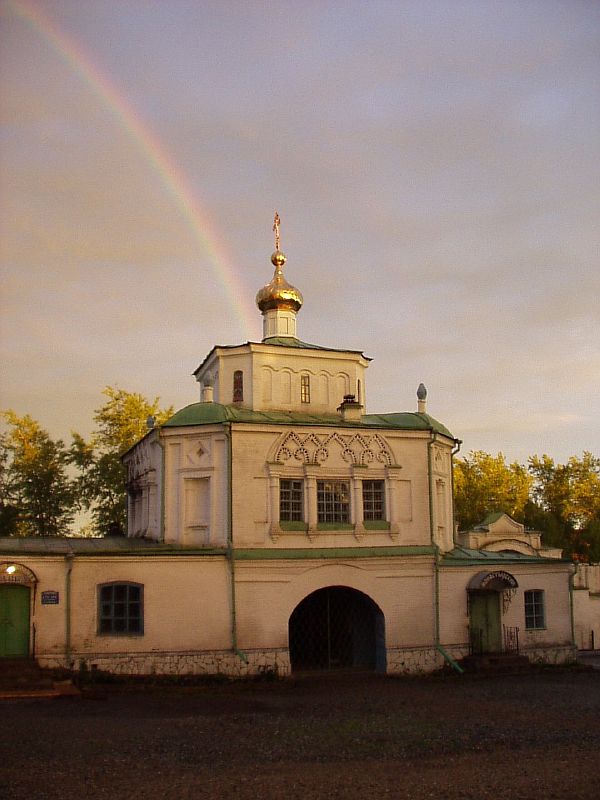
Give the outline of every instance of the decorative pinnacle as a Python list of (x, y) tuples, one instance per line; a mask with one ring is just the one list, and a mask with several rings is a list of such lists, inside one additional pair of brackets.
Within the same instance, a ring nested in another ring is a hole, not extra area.
[(273, 230), (275, 234), (275, 250), (278, 251), (280, 250), (280, 219), (279, 215), (277, 211), (275, 211)]

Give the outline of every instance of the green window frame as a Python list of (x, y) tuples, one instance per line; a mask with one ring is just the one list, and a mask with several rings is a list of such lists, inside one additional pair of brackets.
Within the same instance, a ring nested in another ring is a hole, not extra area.
[(544, 590), (529, 590), (524, 592), (525, 630), (537, 630), (546, 628), (545, 599), (545, 595)]
[(98, 585), (98, 634), (103, 635), (143, 635), (144, 631), (143, 606), (143, 584), (128, 582), (113, 582)]

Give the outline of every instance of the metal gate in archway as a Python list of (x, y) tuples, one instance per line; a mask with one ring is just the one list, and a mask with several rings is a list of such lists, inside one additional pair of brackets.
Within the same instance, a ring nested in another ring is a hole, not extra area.
[(384, 616), (376, 603), (363, 593), (348, 587), (340, 586), (331, 586), (316, 591), (306, 597), (295, 609), (289, 619), (289, 648), (292, 671), (345, 669), (352, 668), (374, 670), (385, 672), (386, 667), (385, 650), (385, 627)]

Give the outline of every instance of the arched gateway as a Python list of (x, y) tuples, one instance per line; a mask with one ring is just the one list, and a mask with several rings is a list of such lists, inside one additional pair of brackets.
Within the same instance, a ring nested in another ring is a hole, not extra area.
[(350, 668), (368, 669), (385, 672), (386, 667), (385, 652), (385, 625), (383, 613), (374, 601), (360, 591), (344, 586), (331, 586), (316, 591), (306, 597), (295, 609), (289, 618), (289, 651), (292, 671)]

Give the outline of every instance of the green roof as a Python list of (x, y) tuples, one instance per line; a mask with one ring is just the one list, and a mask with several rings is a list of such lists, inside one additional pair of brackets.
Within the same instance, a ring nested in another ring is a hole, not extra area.
[[(33, 536), (29, 537), (0, 537), (0, 560), (12, 554), (15, 558), (19, 555), (53, 555), (62, 556), (70, 554), (83, 555), (158, 555), (179, 554), (183, 552), (189, 554), (193, 551), (189, 548), (138, 538), (128, 538), (123, 536), (109, 537), (48, 537)], [(225, 551), (221, 548), (215, 548), (211, 550), (204, 548), (200, 551), (197, 547), (192, 553), (200, 552), (204, 554), (221, 554)]]
[(343, 421), (339, 415), (329, 414), (311, 414), (289, 411), (256, 411), (235, 405), (224, 405), (217, 403), (200, 402), (192, 404), (180, 410), (164, 423), (163, 427), (177, 427), (216, 424), (228, 422), (283, 425), (317, 426), (328, 426), (358, 428), (376, 428), (425, 431), (434, 431), (450, 438), (454, 438), (445, 426), (427, 414), (407, 412), (363, 415), (359, 421)]
[(444, 554), (441, 560), (441, 566), (464, 566), (481, 564), (532, 563), (563, 563), (568, 562), (568, 559), (547, 558), (539, 556), (527, 555), (514, 552), (509, 553), (505, 552), (499, 552), (471, 549), (460, 546), (456, 546), (453, 550)]
[(302, 349), (309, 349), (333, 352), (354, 353), (362, 355), (366, 358), (362, 351), (343, 348), (333, 348), (304, 342), (294, 337), (268, 337), (262, 341), (262, 344), (297, 348)]

